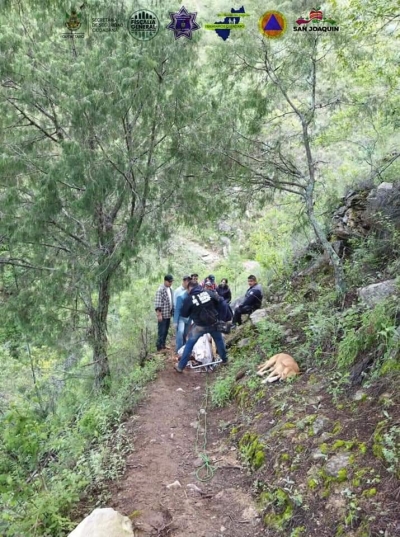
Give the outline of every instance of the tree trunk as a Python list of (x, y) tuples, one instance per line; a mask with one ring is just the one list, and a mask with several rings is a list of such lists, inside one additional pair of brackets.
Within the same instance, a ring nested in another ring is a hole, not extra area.
[(320, 242), (325, 252), (328, 256), (333, 266), (335, 282), (335, 287), (338, 298), (342, 298), (346, 291), (345, 276), (342, 261), (333, 248), (321, 227), (315, 215), (313, 205), (313, 200), (306, 198), (306, 211), (310, 222), (316, 235)]
[(111, 376), (109, 366), (107, 351), (108, 346), (107, 331), (107, 317), (110, 297), (109, 292), (109, 277), (100, 281), (98, 299), (98, 304), (97, 308), (92, 308), (89, 315), (91, 322), (91, 341), (93, 352), (93, 360), (95, 367), (95, 376), (96, 387), (103, 391), (108, 391), (110, 386)]

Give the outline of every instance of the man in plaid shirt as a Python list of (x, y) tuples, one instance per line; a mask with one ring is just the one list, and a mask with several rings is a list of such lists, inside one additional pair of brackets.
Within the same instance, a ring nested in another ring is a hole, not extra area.
[(157, 351), (163, 351), (167, 350), (166, 343), (170, 322), (174, 312), (173, 301), (173, 292), (171, 288), (173, 280), (173, 275), (167, 274), (164, 278), (164, 284), (159, 287), (156, 294), (155, 303), (155, 309), (157, 316), (158, 326)]

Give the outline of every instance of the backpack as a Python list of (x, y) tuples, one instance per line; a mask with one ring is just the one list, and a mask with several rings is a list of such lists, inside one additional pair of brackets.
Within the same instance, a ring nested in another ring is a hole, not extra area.
[(214, 307), (212, 306), (211, 299), (207, 300), (206, 302), (202, 301), (200, 296), (195, 294), (194, 298), (197, 302), (199, 307), (200, 307), (200, 311), (198, 317), (199, 321), (205, 326), (211, 326), (215, 325), (218, 319), (218, 314)]
[(223, 299), (219, 301), (218, 308), (218, 319), (221, 321), (227, 322), (232, 320), (233, 318), (233, 312), (230, 306), (226, 300), (224, 299)]

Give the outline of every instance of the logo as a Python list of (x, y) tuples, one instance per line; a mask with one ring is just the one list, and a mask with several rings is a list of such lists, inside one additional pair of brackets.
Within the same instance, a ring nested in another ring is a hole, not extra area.
[(120, 20), (116, 18), (112, 17), (102, 17), (98, 18), (98, 17), (93, 18), (92, 16), (91, 22), (91, 26), (92, 32), (96, 33), (103, 32), (115, 32), (119, 30), (119, 28), (124, 26), (124, 23)]
[[(62, 34), (61, 37), (66, 38), (84, 38), (84, 33), (75, 33), (80, 29), (82, 25), (82, 13), (77, 11), (75, 8), (71, 8), (71, 13), (66, 13), (65, 21), (64, 26), (68, 29), (70, 33)], [(86, 6), (82, 3), (81, 9)]]
[(189, 13), (185, 7), (181, 7), (180, 11), (176, 13), (170, 13), (171, 23), (165, 28), (172, 30), (174, 33), (175, 39), (178, 39), (183, 36), (189, 39), (193, 38), (192, 37), (192, 32), (196, 30), (200, 29), (200, 27), (195, 21), (197, 13)]
[(79, 29), (81, 25), (81, 17), (82, 17), (81, 13), (77, 13), (76, 9), (72, 8), (71, 10), (71, 14), (66, 13), (66, 19), (65, 26), (71, 31), (75, 31)]
[(229, 37), (231, 30), (237, 30), (245, 28), (245, 24), (240, 22), (240, 17), (245, 17), (250, 15), (244, 12), (246, 11), (243, 6), (236, 11), (233, 7), (230, 13), (220, 13), (216, 16), (221, 17), (225, 17), (223, 22), (218, 21), (213, 24), (205, 24), (203, 29), (210, 30), (214, 30), (219, 37), (226, 41)]
[[(318, 6), (317, 8), (312, 8), (309, 14), (309, 18), (304, 17), (300, 17), (296, 22), (298, 26), (293, 26), (293, 31), (318, 31), (329, 32), (333, 31), (335, 32), (339, 31), (339, 27), (336, 21), (328, 18), (324, 18), (323, 13)], [(311, 24), (307, 26), (310, 22)]]
[(265, 37), (270, 38), (278, 38), (282, 36), (286, 31), (287, 25), (286, 19), (282, 13), (275, 11), (268, 11), (262, 15), (259, 20), (259, 30)]
[(146, 10), (142, 10), (138, 11), (135, 11), (131, 16), (128, 21), (128, 29), (131, 35), (136, 39), (140, 41), (146, 41), (150, 40), (156, 36), (159, 30), (159, 21), (157, 17), (153, 12)]

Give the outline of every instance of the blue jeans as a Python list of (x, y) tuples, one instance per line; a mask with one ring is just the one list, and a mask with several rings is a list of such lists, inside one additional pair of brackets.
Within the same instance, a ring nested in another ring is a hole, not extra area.
[(205, 334), (209, 333), (215, 341), (218, 353), (223, 362), (227, 362), (227, 358), (225, 344), (224, 340), (221, 333), (214, 329), (216, 328), (212, 326), (201, 327), (194, 324), (187, 340), (183, 354), (178, 364), (179, 369), (184, 369), (188, 362), (192, 352), (194, 346), (200, 337)]
[(164, 349), (166, 345), (166, 340), (170, 324), (170, 318), (166, 318), (168, 319), (162, 319), (164, 320), (158, 322), (158, 336), (156, 345), (157, 347), (157, 351)]
[(179, 317), (177, 330), (176, 333), (176, 352), (185, 344), (190, 324), (189, 320), (185, 321), (183, 317)]

